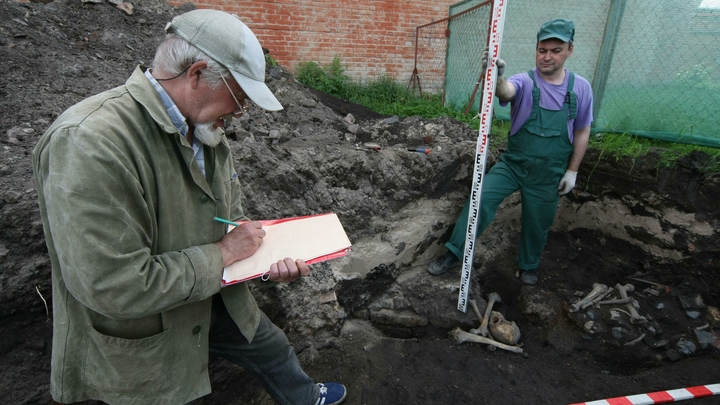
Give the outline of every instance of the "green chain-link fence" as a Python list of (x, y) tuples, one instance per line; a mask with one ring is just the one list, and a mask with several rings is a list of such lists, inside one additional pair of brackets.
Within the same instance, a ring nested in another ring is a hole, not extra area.
[[(642, 136), (720, 148), (720, 0), (508, 0), (500, 56), (507, 62), (506, 77), (533, 68), (537, 31), (543, 22), (555, 18), (566, 18), (574, 21), (576, 26), (575, 49), (565, 66), (592, 82), (595, 99), (593, 132), (625, 132)], [(477, 13), (467, 13), (462, 17), (448, 19), (448, 44), (441, 47), (446, 53), (445, 86), (435, 88), (445, 92), (446, 104), (457, 108), (472, 103), (476, 111), (481, 94), (471, 95), (480, 72), (480, 55), (487, 41), (488, 7), (480, 6)], [(469, 0), (450, 7), (451, 16), (485, 3)], [(496, 104), (494, 109), (498, 118), (509, 120), (509, 107), (501, 108)]]
[[(481, 51), (487, 42), (487, 35), (478, 35), (479, 32), (487, 33), (492, 7), (492, 0), (482, 2), (464, 2), (451, 7), (450, 17), (445, 19), (417, 27), (416, 32), (416, 49), (415, 68), (411, 80), (411, 86), (424, 92), (445, 94), (445, 105), (458, 109), (465, 109), (470, 99), (477, 99), (476, 95), (481, 94), (477, 84), (481, 74)], [(477, 110), (478, 101), (475, 102)]]

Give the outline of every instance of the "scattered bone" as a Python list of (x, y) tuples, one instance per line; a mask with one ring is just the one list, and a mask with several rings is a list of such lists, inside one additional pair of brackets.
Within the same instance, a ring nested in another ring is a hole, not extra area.
[(629, 277), (629, 279), (636, 281), (637, 281), (651, 285), (654, 288), (660, 292), (664, 292), (666, 294), (670, 293), (671, 289), (669, 286), (652, 281), (639, 278), (635, 277)]
[(469, 299), (469, 304), (470, 304), (473, 311), (476, 315), (478, 318), (479, 322), (481, 322), (482, 324), (483, 319), (482, 315), (479, 310), (479, 309), (475, 300), (471, 299)]
[(617, 299), (607, 300), (596, 302), (600, 305), (615, 305), (631, 303), (634, 300), (630, 298), (626, 298), (624, 299)]
[[(632, 303), (627, 303), (626, 307), (631, 315), (631, 323), (636, 324), (641, 324), (647, 322), (646, 318), (642, 316), (641, 317)], [(615, 287), (615, 288), (623, 299), (628, 299), (627, 292), (633, 292), (635, 287), (631, 284), (622, 285), (618, 284)]]
[(598, 307), (598, 303), (609, 295), (614, 292), (614, 288), (608, 288), (608, 291), (598, 296), (587, 303), (582, 305), (581, 309), (584, 309), (590, 306)]
[(608, 287), (606, 285), (598, 283), (594, 283), (593, 286), (592, 291), (582, 299), (574, 303), (570, 307), (570, 312), (576, 312), (580, 309), (585, 308), (587, 303), (588, 307), (594, 299), (600, 296), (608, 291)]
[(514, 321), (512, 322), (506, 320), (500, 312), (492, 311), (489, 323), (489, 329), (491, 337), (496, 341), (510, 345), (514, 345), (519, 341), (521, 334), (519, 329)]
[(515, 346), (511, 346), (488, 338), (463, 331), (459, 327), (450, 332), (450, 334), (455, 340), (459, 344), (468, 342), (479, 343), (490, 345), (497, 347), (501, 349), (516, 353), (523, 353), (523, 349), (519, 347)]
[[(488, 332), (488, 324), (493, 305), (497, 302), (501, 302), (500, 296), (496, 292), (492, 292), (488, 294), (488, 302), (486, 307), (485, 314), (482, 320), (480, 327), (476, 330), (478, 335), (487, 336)], [(471, 333), (474, 333), (473, 330), (471, 330)]]
[(623, 320), (623, 313), (627, 315), (628, 318), (631, 317), (631, 314), (624, 310), (618, 307), (613, 307), (608, 310), (610, 318), (610, 321), (614, 323), (624, 323)]
[(620, 316), (619, 312), (621, 312), (625, 314), (629, 317), (632, 317), (632, 314), (629, 312), (620, 308), (614, 308), (609, 312), (611, 313), (611, 317), (616, 320), (620, 318)]
[(647, 334), (643, 333), (637, 338), (624, 344), (624, 346), (631, 346), (644, 339), (646, 335)]
[(583, 325), (584, 329), (590, 333), (594, 333), (593, 328), (595, 323), (596, 322), (591, 320), (587, 322)]

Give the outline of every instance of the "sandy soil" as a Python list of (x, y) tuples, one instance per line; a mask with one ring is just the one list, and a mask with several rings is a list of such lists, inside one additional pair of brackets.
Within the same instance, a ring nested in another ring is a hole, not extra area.
[[(539, 271), (539, 286), (525, 287), (515, 277), (521, 196), (508, 197), (477, 248), (471, 294), (483, 313), (489, 293), (496, 292), (503, 300), (492, 308), (520, 326), (522, 355), (473, 343), (458, 344), (448, 333), (479, 327), (475, 314), (456, 311), (460, 270), (433, 278), (424, 270), (443, 248), (471, 184), (476, 133), (462, 123), (446, 118), (433, 119), (383, 117), (354, 104), (305, 88), (282, 67), (268, 68), (267, 82), (286, 108), (280, 113), (266, 113), (256, 108), (226, 129), (244, 186), (244, 207), (252, 218), (272, 218), (332, 211), (338, 213), (354, 246), (348, 257), (313, 266), (313, 276), (287, 286), (256, 282), (251, 286), (264, 311), (289, 335), (308, 374), (317, 380), (339, 380), (349, 387), (348, 404), (564, 404), (720, 382), (718, 319), (720, 277), (718, 235), (720, 212), (720, 176), (705, 174), (708, 158), (699, 152), (683, 158), (672, 168), (659, 167), (661, 149), (639, 159), (615, 159), (590, 149), (582, 165), (575, 191), (562, 199)], [(0, 253), (0, 399), (8, 404), (48, 404), (52, 323), (50, 272), (32, 175), (31, 152), (39, 136), (64, 109), (85, 97), (123, 83), (137, 64), (149, 64), (166, 22), (181, 11), (157, 0), (135, 3), (132, 16), (108, 3), (83, 3), (73, 0), (44, 3), (18, 3), (0, 0)], [(240, 369), (219, 359), (211, 362), (212, 393), (195, 404), (269, 404), (273, 401)], [(633, 324), (624, 305), (589, 307), (573, 313), (571, 305), (590, 292), (594, 282), (611, 287), (631, 283), (643, 323)], [(407, 151), (419, 145), (433, 148), (429, 156)], [(502, 144), (494, 146), (488, 161), (491, 166), (502, 151)], [(718, 403), (718, 397), (692, 400), (692, 405)], [(379, 152), (361, 147), (368, 141), (383, 146)]]

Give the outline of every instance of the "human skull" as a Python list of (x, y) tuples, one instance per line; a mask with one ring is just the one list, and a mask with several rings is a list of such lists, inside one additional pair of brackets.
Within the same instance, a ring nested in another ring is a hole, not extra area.
[(496, 341), (510, 345), (515, 345), (519, 340), (521, 335), (520, 331), (515, 322), (510, 322), (504, 319), (502, 314), (493, 310), (490, 316), (489, 327), (489, 331), (491, 335)]

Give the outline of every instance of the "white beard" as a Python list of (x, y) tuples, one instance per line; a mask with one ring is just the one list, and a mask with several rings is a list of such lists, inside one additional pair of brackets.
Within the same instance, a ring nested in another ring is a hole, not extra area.
[(224, 135), (224, 128), (218, 128), (212, 129), (214, 123), (204, 123), (202, 124), (196, 124), (194, 129), (193, 136), (197, 139), (202, 143), (210, 147), (214, 147), (218, 145), (221, 141)]

